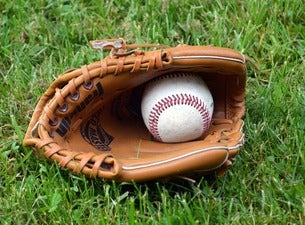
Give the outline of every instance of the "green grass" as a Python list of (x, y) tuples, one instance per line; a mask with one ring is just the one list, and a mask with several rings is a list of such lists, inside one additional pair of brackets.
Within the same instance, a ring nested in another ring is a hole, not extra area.
[[(0, 188), (0, 224), (305, 224), (305, 112), (305, 49), (305, 4), (302, 0), (246, 1), (217, 1), (187, 0), (183, 1), (155, 0), (141, 1), (105, 0), (81, 1), (52, 0), (8, 1), (1, 0), (0, 5)], [(246, 54), (256, 61), (261, 70), (256, 70), (249, 65), (247, 88), (245, 126), (246, 142), (233, 165), (224, 178), (207, 177), (200, 179), (194, 184), (180, 181), (174, 182), (153, 182), (142, 184), (118, 184), (86, 179), (63, 170), (57, 166), (36, 158), (29, 148), (24, 148), (21, 143), (35, 105), (39, 97), (54, 79), (69, 68), (100, 60), (101, 52), (90, 50), (88, 40), (123, 37), (130, 43), (158, 43), (174, 46), (181, 43), (193, 45), (212, 45), (233, 48)]]

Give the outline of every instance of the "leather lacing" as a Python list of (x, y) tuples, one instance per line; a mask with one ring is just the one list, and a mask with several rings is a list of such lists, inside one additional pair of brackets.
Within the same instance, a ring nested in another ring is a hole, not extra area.
[[(59, 145), (54, 139), (54, 130), (60, 122), (59, 117), (64, 117), (65, 114), (72, 113), (67, 102), (68, 98), (73, 102), (77, 103), (81, 96), (79, 90), (80, 86), (89, 91), (94, 87), (94, 83), (93, 79), (106, 76), (108, 74), (118, 75), (123, 72), (128, 72), (135, 73), (139, 71), (156, 69), (163, 67), (163, 61), (166, 63), (168, 55), (159, 51), (146, 57), (144, 51), (138, 50), (127, 51), (123, 49), (121, 50), (112, 50), (111, 57), (100, 60), (100, 64), (83, 65), (79, 70), (72, 70), (63, 75), (68, 75), (71, 73), (81, 73), (78, 75), (71, 79), (64, 86), (60, 84), (55, 88), (53, 97), (43, 109), (44, 114), (40, 118), (38, 123), (43, 129), (36, 127), (36, 129), (40, 131), (38, 136), (41, 141), (36, 143), (36, 145), (39, 149), (44, 148), (44, 153), (45, 157), (58, 161), (61, 166), (69, 168), (77, 173), (85, 170), (93, 177), (97, 176), (103, 170), (103, 177), (108, 177), (107, 173), (109, 172), (109, 177), (119, 173), (119, 169), (120, 169), (110, 153), (97, 155), (93, 153), (85, 153), (68, 150), (68, 149)], [(126, 60), (130, 54), (134, 55), (134, 59)], [(95, 73), (96, 69), (99, 69), (97, 73)], [(116, 60), (112, 61), (115, 56)]]
[(69, 94), (70, 92), (69, 97), (72, 101), (78, 101), (79, 97), (80, 99), (80, 94), (76, 87), (75, 80), (75, 78), (74, 78), (68, 82)]
[[(102, 77), (109, 73), (109, 68), (113, 69), (113, 74), (117, 75), (123, 72), (126, 72), (126, 66), (132, 74), (141, 70), (151, 70), (155, 68), (162, 68), (163, 64), (163, 60), (166, 61), (167, 56), (164, 52), (163, 56), (160, 52), (153, 53), (149, 58), (145, 58), (143, 51), (139, 51), (133, 60), (133, 65), (125, 65), (125, 57), (119, 57), (115, 64), (107, 65), (107, 58), (100, 61), (100, 70), (99, 77)], [(67, 97), (62, 94), (62, 89), (56, 88), (55, 90), (54, 101), (58, 104), (57, 109), (59, 112), (64, 113), (68, 111), (68, 105), (65, 99)], [(89, 69), (87, 65), (85, 65), (80, 68), (83, 80), (83, 87), (88, 90), (92, 89), (94, 85), (93, 79), (97, 76), (92, 76)], [(71, 79), (66, 86), (67, 86), (69, 94), (68, 95), (71, 100), (76, 102), (80, 97), (80, 92), (78, 91), (78, 87), (76, 83), (75, 78)], [(49, 119), (49, 125), (53, 127), (57, 126), (59, 121), (57, 117), (53, 111), (49, 107), (45, 107), (44, 111)]]
[(81, 67), (82, 74), (84, 79), (83, 87), (88, 90), (91, 90), (93, 87), (93, 82), (91, 78), (90, 73), (88, 69), (87, 65), (85, 65)]
[[(210, 134), (214, 136), (219, 144), (221, 142), (224, 141), (229, 141), (230, 139), (230, 138), (227, 134), (231, 133), (233, 129), (226, 127), (223, 128), (218, 128), (217, 131), (213, 130), (212, 130)], [(214, 126), (226, 124), (233, 124), (233, 121), (229, 119), (215, 119), (217, 120), (213, 120), (211, 124)]]
[(46, 139), (41, 141), (35, 145), (39, 148), (45, 148), (44, 156), (48, 158), (58, 161), (61, 167), (67, 167), (72, 169), (74, 173), (79, 173), (85, 170), (90, 170), (90, 177), (94, 178), (98, 176), (100, 171), (103, 171), (103, 175), (107, 178), (107, 171), (109, 177), (114, 176), (119, 173), (119, 168), (111, 154), (105, 153), (97, 155), (94, 153), (84, 153), (80, 152), (70, 151), (64, 148), (59, 145), (51, 138)]

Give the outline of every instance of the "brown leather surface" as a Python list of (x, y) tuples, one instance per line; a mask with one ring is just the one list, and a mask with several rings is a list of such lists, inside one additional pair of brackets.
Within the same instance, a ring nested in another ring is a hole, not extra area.
[[(117, 55), (111, 55), (100, 61), (68, 71), (53, 82), (41, 98), (36, 107), (24, 139), (24, 146), (35, 146), (47, 158), (77, 173), (81, 172), (90, 177), (98, 177), (102, 179), (121, 181), (143, 181), (179, 175), (190, 174), (194, 171), (204, 174), (216, 171), (223, 172), (234, 157), (243, 143), (242, 118), (245, 112), (245, 81), (246, 77), (245, 56), (231, 49), (201, 46), (179, 46), (175, 47), (144, 52), (136, 52)], [(141, 97), (142, 89), (146, 82), (154, 78), (175, 71), (186, 71), (196, 73), (204, 79), (212, 94), (214, 101), (214, 108), (213, 121), (211, 127), (199, 140), (183, 143), (167, 144), (154, 141), (145, 127), (138, 110)]]

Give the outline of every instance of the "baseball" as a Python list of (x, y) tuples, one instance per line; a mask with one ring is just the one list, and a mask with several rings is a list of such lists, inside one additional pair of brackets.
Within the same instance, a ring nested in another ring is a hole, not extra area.
[(172, 73), (157, 78), (149, 82), (145, 88), (142, 99), (141, 106), (141, 111), (144, 122), (147, 128), (156, 140), (162, 142), (171, 143), (184, 142), (194, 140), (202, 136), (205, 131), (209, 128), (214, 108), (213, 98), (207, 86), (201, 77), (197, 75), (189, 73)]

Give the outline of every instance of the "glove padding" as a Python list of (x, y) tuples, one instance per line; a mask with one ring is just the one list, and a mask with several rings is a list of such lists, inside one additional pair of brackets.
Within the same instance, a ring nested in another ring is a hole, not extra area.
[[(178, 176), (193, 177), (211, 173), (223, 174), (243, 144), (244, 139), (242, 118), (245, 112), (245, 104), (246, 58), (242, 54), (231, 49), (215, 47), (199, 46), (179, 46), (170, 48), (156, 45), (128, 45), (120, 38), (120, 40), (92, 41), (91, 46), (97, 49), (111, 49), (110, 55), (100, 61), (74, 69), (68, 71), (54, 81), (43, 95), (37, 105), (23, 141), (25, 146), (34, 146), (47, 158), (76, 173), (82, 173), (89, 177), (93, 177), (120, 182), (127, 181), (139, 182), (165, 178), (173, 178)], [(182, 143), (161, 143), (154, 140), (146, 128), (142, 120), (140, 111), (141, 95), (146, 82), (163, 75), (176, 72), (183, 73), (194, 73), (201, 76), (209, 88), (214, 100), (214, 111), (210, 128), (200, 139)], [(160, 49), (149, 51), (138, 50), (137, 47), (159, 47)]]

